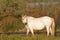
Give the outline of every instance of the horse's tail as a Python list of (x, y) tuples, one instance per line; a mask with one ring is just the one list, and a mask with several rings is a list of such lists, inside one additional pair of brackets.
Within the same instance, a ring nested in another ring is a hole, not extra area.
[(52, 31), (51, 35), (53, 35), (54, 37), (55, 33), (55, 22), (53, 18), (52, 20), (52, 26), (51, 24)]

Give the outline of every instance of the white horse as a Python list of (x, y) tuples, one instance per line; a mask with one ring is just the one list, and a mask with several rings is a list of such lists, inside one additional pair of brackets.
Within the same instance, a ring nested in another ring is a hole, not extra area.
[(27, 36), (30, 30), (33, 36), (34, 34), (33, 30), (41, 30), (45, 28), (46, 27), (47, 32), (47, 36), (49, 36), (50, 32), (52, 36), (53, 35), (54, 37), (55, 31), (55, 24), (54, 19), (48, 16), (47, 16), (36, 18), (29, 16), (22, 16), (22, 22), (25, 24), (26, 23), (25, 27), (26, 25), (27, 31)]

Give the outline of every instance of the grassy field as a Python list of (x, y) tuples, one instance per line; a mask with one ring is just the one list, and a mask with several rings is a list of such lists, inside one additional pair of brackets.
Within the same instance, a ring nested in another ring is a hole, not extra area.
[(24, 34), (0, 34), (0, 40), (60, 40), (60, 35), (54, 36), (55, 37), (51, 36), (47, 37), (46, 34), (35, 34), (34, 36), (28, 35), (28, 36)]

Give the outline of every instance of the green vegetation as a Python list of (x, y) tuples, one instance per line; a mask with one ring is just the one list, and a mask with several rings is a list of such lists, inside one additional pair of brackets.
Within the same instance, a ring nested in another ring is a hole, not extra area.
[(35, 34), (34, 36), (28, 35), (29, 36), (22, 34), (0, 34), (0, 40), (60, 40), (60, 36), (53, 36), (55, 37), (51, 36), (47, 37), (46, 34)]

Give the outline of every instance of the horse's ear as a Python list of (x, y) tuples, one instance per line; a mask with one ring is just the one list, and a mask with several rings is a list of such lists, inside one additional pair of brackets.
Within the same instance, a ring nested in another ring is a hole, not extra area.
[(26, 15), (21, 15), (21, 17), (26, 17)]

